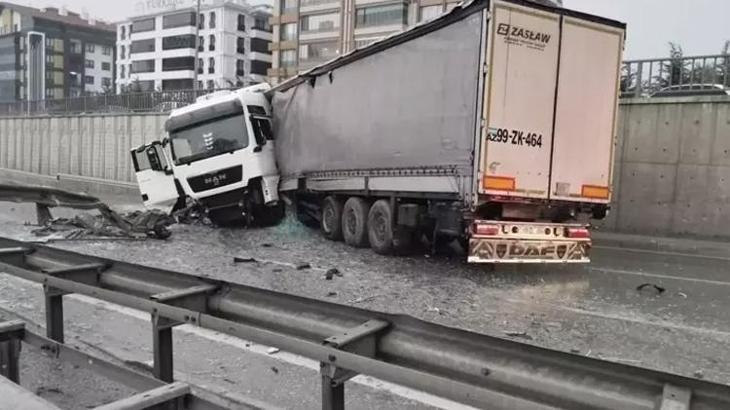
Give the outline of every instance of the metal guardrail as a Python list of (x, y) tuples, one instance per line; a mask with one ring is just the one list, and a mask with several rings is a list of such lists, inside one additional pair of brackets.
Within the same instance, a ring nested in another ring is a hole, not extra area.
[[(77, 368), (83, 368), (141, 393), (97, 407), (96, 410), (128, 410), (152, 407), (163, 403), (167, 405), (166, 409), (184, 410), (222, 410), (234, 407), (244, 407), (254, 409), (263, 407), (254, 402), (233, 401), (197, 387), (180, 382), (168, 384), (145, 373), (122, 366), (97, 356), (93, 356), (78, 349), (50, 339), (35, 333), (27, 329), (24, 322), (19, 320), (0, 322), (0, 376), (16, 384), (20, 384), (21, 343), (39, 349), (42, 354), (55, 360), (70, 364)], [(13, 397), (3, 396), (2, 404), (14, 403)], [(20, 386), (16, 386), (15, 392), (25, 391)], [(49, 403), (47, 409), (58, 409)], [(23, 401), (27, 396), (17, 398)], [(32, 392), (28, 391), (26, 395), (31, 396)], [(4, 389), (7, 395), (9, 389)]]
[(152, 318), (154, 376), (166, 382), (173, 382), (172, 327), (187, 323), (277, 348), (321, 362), (322, 409), (344, 409), (344, 383), (357, 374), (364, 374), (477, 407), (495, 409), (670, 409), (730, 409), (730, 386), (551, 350), (426, 322), (408, 316), (388, 314), (305, 298), (207, 278), (85, 255), (54, 248), (0, 238), (0, 272), (44, 285), (47, 337), (63, 344), (63, 294), (77, 293), (147, 312)]
[(628, 98), (647, 97), (657, 92), (675, 86), (686, 86), (688, 93), (701, 91), (702, 86), (715, 85), (730, 89), (730, 55), (715, 55), (637, 60), (628, 60), (623, 63), (621, 74), (621, 98)]

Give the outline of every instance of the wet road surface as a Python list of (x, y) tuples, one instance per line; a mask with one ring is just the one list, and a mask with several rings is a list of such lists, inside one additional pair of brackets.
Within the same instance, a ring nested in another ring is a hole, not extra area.
[[(353, 249), (344, 244), (331, 242), (291, 219), (276, 227), (256, 230), (216, 229), (207, 226), (183, 225), (173, 226), (173, 235), (168, 241), (142, 241), (56, 242), (53, 246), (85, 253), (189, 273), (376, 310), (407, 314), (438, 323), (501, 337), (514, 332), (514, 340), (535, 345), (730, 384), (730, 352), (730, 323), (725, 316), (730, 309), (730, 261), (726, 259), (636, 250), (596, 247), (591, 265), (498, 266), (494, 271), (478, 265), (467, 265), (460, 256), (448, 257), (383, 257), (365, 249)], [(317, 371), (295, 357), (268, 355), (261, 348), (230, 340), (222, 341), (205, 334), (176, 332), (177, 370), (196, 383), (213, 385), (289, 408), (316, 408), (319, 404)], [(149, 320), (90, 301), (73, 301), (67, 327), (81, 338), (133, 361), (150, 360)], [(452, 406), (371, 382), (348, 385), (348, 397), (364, 407), (398, 408), (448, 407)], [(0, 308), (18, 312), (42, 324), (41, 290), (0, 275)], [(0, 232), (5, 236), (28, 240), (30, 228), (22, 225), (23, 220), (33, 220), (33, 207), (0, 205)], [(254, 257), (257, 263), (233, 263), (233, 256)], [(324, 272), (335, 267), (343, 274), (326, 281)], [(302, 261), (311, 264), (311, 269), (297, 270), (294, 266)], [(661, 287), (662, 293), (651, 285), (638, 292), (637, 286), (647, 283)], [(213, 339), (218, 347), (215, 351), (205, 348)], [(118, 318), (111, 322), (104, 319), (106, 314)], [(85, 323), (88, 330), (71, 323)]]

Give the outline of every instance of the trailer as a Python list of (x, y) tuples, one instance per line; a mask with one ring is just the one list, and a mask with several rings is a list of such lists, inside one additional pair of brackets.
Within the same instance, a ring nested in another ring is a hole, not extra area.
[(613, 165), (620, 70), (625, 31), (625, 24), (592, 15), (521, 0), (477, 0), (458, 6), (443, 16), (349, 53), (294, 77), (270, 90), (280, 193), (292, 200), (300, 217), (317, 223), (327, 238), (386, 254), (407, 253), (416, 241), (428, 240), (435, 248), (440, 242), (459, 240), (468, 251), (468, 261), (479, 263), (588, 263), (591, 244), (589, 220), (605, 218), (612, 197)]

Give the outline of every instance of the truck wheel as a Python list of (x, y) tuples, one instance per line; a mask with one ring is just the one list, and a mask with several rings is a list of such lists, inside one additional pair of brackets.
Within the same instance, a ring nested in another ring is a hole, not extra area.
[(385, 200), (379, 200), (374, 203), (369, 212), (368, 217), (368, 237), (371, 247), (376, 253), (384, 255), (389, 255), (393, 253), (394, 247), (394, 236), (392, 226), (392, 214), (389, 202)]
[(345, 203), (342, 214), (342, 231), (345, 242), (349, 245), (355, 247), (364, 247), (368, 246), (368, 234), (367, 223), (369, 207), (366, 201), (361, 198), (355, 197), (350, 197)]
[(339, 241), (343, 239), (342, 223), (343, 207), (342, 202), (335, 197), (329, 196), (324, 199), (322, 206), (321, 230), (326, 238), (335, 241)]

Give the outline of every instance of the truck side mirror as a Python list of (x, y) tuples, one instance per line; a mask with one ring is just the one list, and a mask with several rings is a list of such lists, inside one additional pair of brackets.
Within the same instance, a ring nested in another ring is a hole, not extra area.
[(262, 145), (256, 145), (258, 146), (254, 147), (253, 151), (256, 153), (261, 152), (263, 147)]

